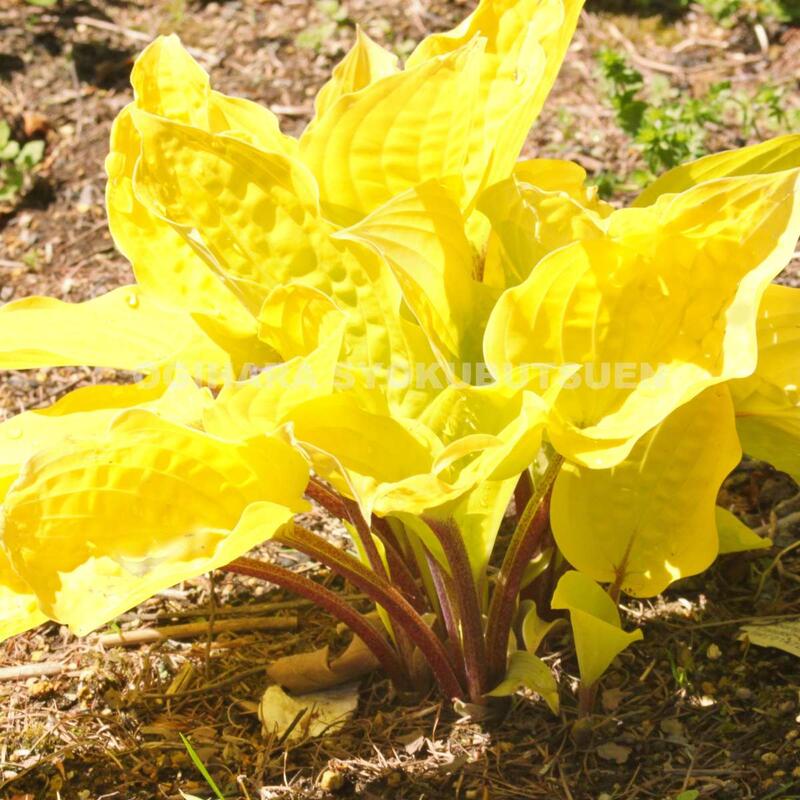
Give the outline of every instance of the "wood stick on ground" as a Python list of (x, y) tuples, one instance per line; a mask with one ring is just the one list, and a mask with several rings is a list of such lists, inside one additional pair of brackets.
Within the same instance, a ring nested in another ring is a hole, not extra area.
[(32, 677), (42, 677), (59, 675), (70, 666), (56, 662), (41, 662), (36, 663), (5, 667), (0, 667), (0, 681), (26, 679)]
[[(207, 634), (209, 627), (208, 621), (179, 625), (137, 629), (132, 631), (101, 635), (98, 640), (102, 646), (134, 646), (171, 639), (192, 638)], [(284, 617), (252, 617), (239, 619), (217, 620), (214, 625), (214, 633), (262, 630), (284, 631), (297, 629), (298, 620), (296, 616), (286, 616)]]

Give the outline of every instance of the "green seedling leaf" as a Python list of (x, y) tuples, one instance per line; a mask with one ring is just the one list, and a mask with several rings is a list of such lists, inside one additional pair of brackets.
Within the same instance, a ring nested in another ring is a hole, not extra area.
[(36, 140), (25, 143), (19, 151), (15, 159), (15, 164), (20, 167), (29, 169), (41, 162), (44, 152), (45, 142), (41, 140)]
[(20, 153), (20, 147), (18, 142), (11, 140), (5, 143), (0, 150), (0, 160), (9, 161), (15, 160)]
[(187, 737), (181, 732), (179, 735), (192, 761), (218, 800), (225, 800), (225, 798), (191, 744)]

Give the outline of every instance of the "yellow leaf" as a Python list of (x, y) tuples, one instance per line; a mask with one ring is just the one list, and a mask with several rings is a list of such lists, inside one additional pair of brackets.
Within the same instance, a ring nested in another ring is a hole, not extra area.
[(614, 465), (628, 453), (636, 440), (675, 409), (711, 385), (750, 374), (756, 366), (755, 322), (762, 293), (790, 259), (800, 230), (800, 170), (769, 175), (725, 179), (698, 186), (680, 195), (666, 195), (651, 208), (618, 210), (607, 219), (608, 234), (600, 239), (573, 243), (546, 256), (523, 283), (505, 292), (491, 314), (484, 341), (485, 358), (495, 376), (518, 364), (575, 364), (581, 368), (558, 396), (550, 434), (556, 449), (570, 459), (598, 469)]
[(588, 687), (597, 682), (616, 656), (632, 643), (643, 638), (640, 629), (628, 633), (622, 629), (616, 605), (606, 592), (588, 576), (579, 571), (569, 571), (562, 576), (553, 595), (551, 606), (556, 609), (565, 609), (569, 611), (582, 683)]
[(614, 207), (599, 198), (597, 186), (587, 186), (587, 174), (585, 169), (575, 162), (557, 159), (541, 159), (525, 159), (516, 163), (513, 170), (513, 174), (520, 184), (531, 185), (543, 191), (565, 193), (579, 205), (605, 219), (614, 211)]
[(719, 555), (772, 547), (772, 541), (768, 538), (761, 537), (729, 511), (720, 507), (716, 507), (716, 520), (719, 543)]
[(487, 294), (486, 287), (473, 279), (473, 253), (464, 231), (465, 221), (457, 205), (443, 186), (435, 182), (428, 182), (396, 196), (357, 224), (336, 234), (336, 238), (348, 238), (373, 247), (390, 265), (401, 287), (405, 300), (446, 364), (477, 363), (480, 359), (481, 339), (492, 298)]
[(188, 235), (194, 230), (198, 232), (193, 239), (208, 252), (224, 278), (247, 304), (253, 314), (257, 314), (268, 290), (290, 278), (289, 271), (306, 275), (316, 267), (315, 254), (308, 235), (317, 218), (317, 197), (312, 178), (300, 164), (280, 154), (267, 153), (236, 139), (220, 137), (134, 109), (132, 118), (143, 142), (134, 187), (138, 198), (154, 213), (170, 221)]
[(156, 38), (136, 59), (131, 75), (136, 107), (146, 112), (213, 133), (223, 133), (246, 141), (262, 149), (291, 155), (296, 152), (296, 141), (280, 132), (277, 117), (266, 108), (243, 98), (226, 96), (211, 89), (208, 75), (181, 44), (178, 37), (173, 34)]
[(105, 434), (60, 442), (32, 456), (4, 500), (0, 528), (14, 568), (37, 595), (43, 612), (83, 635), (160, 590), (225, 564), (272, 535), (297, 512), (308, 508), (301, 498), (309, 475), (303, 458), (287, 444), (273, 437), (261, 437), (238, 445), (162, 419), (150, 411), (132, 410), (119, 415)]
[(157, 37), (137, 58), (131, 73), (131, 81), (137, 106), (154, 114), (199, 127), (207, 127), (208, 111), (209, 76), (182, 46), (178, 37), (174, 35)]
[(368, 87), (380, 80), (398, 72), (397, 57), (372, 40), (360, 26), (356, 26), (356, 41), (345, 57), (334, 67), (331, 77), (319, 92), (315, 100), (316, 117), (321, 118), (332, 108), (341, 97), (352, 94)]
[(617, 582), (626, 593), (639, 597), (656, 595), (677, 578), (698, 573), (711, 564), (718, 552), (714, 513), (717, 492), (723, 480), (736, 465), (741, 455), (733, 419), (733, 408), (726, 386), (713, 387), (674, 411), (662, 423), (642, 437), (626, 459), (611, 469), (592, 469), (566, 462), (555, 482), (551, 505), (552, 528), (558, 547), (574, 567), (599, 582)]
[(24, 462), (39, 450), (45, 449), (55, 441), (101, 433), (122, 410), (134, 407), (146, 408), (164, 417), (190, 425), (199, 424), (204, 408), (213, 401), (209, 389), (201, 389), (185, 374), (179, 372), (171, 383), (167, 383), (159, 376), (129, 385), (103, 385), (84, 387), (71, 392), (51, 406), (18, 414), (0, 425), (0, 503), (6, 491), (18, 475)]
[(487, 42), (480, 58), (479, 92), (470, 152), (465, 171), (465, 180), (471, 197), (482, 188), (508, 177), (559, 70), (576, 25), (582, 2), (574, 0), (481, 0), (476, 10), (454, 30), (427, 37), (410, 56), (407, 67), (412, 69), (454, 52), (479, 38)]
[(14, 571), (1, 545), (0, 548), (0, 642), (39, 625), (48, 619), (39, 609), (37, 598), (28, 585)]
[(250, 351), (234, 357), (235, 361), (257, 360), (262, 356), (256, 340), (256, 321), (231, 290), (206, 262), (192, 243), (166, 221), (151, 213), (135, 197), (132, 183), (134, 170), (141, 146), (140, 137), (133, 125), (131, 113), (132, 106), (128, 106), (117, 117), (112, 127), (110, 152), (106, 160), (106, 169), (109, 179), (105, 190), (110, 230), (117, 247), (130, 262), (139, 285), (162, 303), (196, 314), (200, 321), (209, 320), (203, 329), (229, 353), (238, 348)]
[(526, 650), (531, 653), (535, 653), (548, 633), (564, 621), (558, 618), (547, 622), (539, 616), (535, 601), (524, 601), (520, 609), (523, 613), (521, 628), (522, 637)]
[(347, 318), (344, 346), (345, 358), (358, 366), (371, 366), (379, 376), (398, 364), (414, 363), (399, 317), (400, 291), (390, 271), (373, 250), (359, 243), (332, 239), (333, 227), (320, 217), (314, 180), (302, 164), (277, 153), (265, 153), (240, 141), (210, 134), (135, 111), (135, 120), (143, 139), (143, 154), (137, 173), (137, 193), (151, 209), (174, 224), (201, 245), (227, 282), (235, 288), (256, 317), (269, 293), (276, 287), (294, 282), (315, 289), (335, 301)]
[(800, 134), (791, 134), (774, 138), (756, 145), (709, 155), (675, 168), (662, 175), (642, 192), (632, 205), (640, 207), (651, 205), (663, 194), (681, 192), (699, 183), (719, 178), (773, 173), (800, 167)]
[(48, 297), (30, 297), (8, 303), (0, 308), (0, 369), (26, 369), (47, 366), (91, 365), (148, 372), (167, 366), (180, 364), (191, 374), (211, 384), (222, 383), (232, 372), (229, 355), (208, 338), (188, 314), (160, 304), (138, 286), (122, 287), (92, 300), (73, 305)]
[(520, 688), (524, 687), (537, 693), (544, 699), (553, 714), (558, 714), (559, 706), (559, 698), (557, 684), (552, 671), (548, 665), (530, 652), (518, 651), (511, 655), (507, 674), (503, 681), (491, 691), (486, 693), (489, 697), (502, 697), (512, 695)]
[(307, 128), (300, 140), (300, 155), (318, 179), (323, 210), (327, 218), (340, 225), (349, 226), (394, 196), (429, 180), (462, 175), (471, 149), (482, 149), (482, 142), (475, 143), (472, 136), (472, 120), (477, 100), (482, 43), (474, 41), (446, 55), (429, 60), (415, 68), (387, 77), (355, 93), (344, 96), (324, 115)]
[(544, 189), (513, 176), (490, 187), (481, 194), (477, 209), (485, 214), (492, 224), (492, 238), (497, 238), (497, 245), (490, 240), (489, 248), (500, 247), (500, 256), (495, 261), (497, 268), (492, 270), (488, 265), (492, 262), (487, 258), (487, 272), (483, 278), (492, 285), (501, 288), (514, 286), (524, 281), (542, 258), (552, 251), (576, 241), (600, 238), (604, 233), (602, 218), (597, 212), (582, 205), (566, 191)]
[(758, 344), (758, 363), (754, 375), (730, 383), (737, 416), (737, 427), (743, 448), (749, 455), (764, 460), (798, 480), (800, 475), (800, 289), (776, 285), (770, 285), (764, 295), (757, 324)]

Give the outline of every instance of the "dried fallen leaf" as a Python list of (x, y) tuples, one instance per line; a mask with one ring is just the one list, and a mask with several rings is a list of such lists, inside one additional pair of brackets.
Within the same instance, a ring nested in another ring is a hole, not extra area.
[(743, 626), (741, 630), (740, 639), (746, 638), (752, 644), (760, 646), (777, 648), (796, 656), (800, 656), (800, 618), (796, 619), (765, 624), (754, 624)]
[(331, 659), (327, 645), (319, 650), (282, 657), (268, 666), (266, 671), (271, 680), (288, 690), (298, 694), (318, 691), (337, 686), (360, 678), (377, 668), (379, 662), (359, 637), (354, 637), (344, 652), (337, 658)]
[(626, 746), (611, 742), (607, 742), (600, 745), (596, 748), (596, 753), (601, 759), (614, 762), (620, 765), (626, 763), (631, 753), (631, 748)]
[(619, 688), (611, 688), (603, 690), (601, 697), (601, 702), (603, 709), (607, 712), (613, 712), (618, 709), (624, 696), (624, 692)]
[(265, 735), (274, 734), (279, 740), (285, 736), (288, 741), (296, 741), (332, 733), (341, 728), (345, 721), (355, 712), (358, 702), (358, 686), (355, 683), (323, 691), (294, 696), (289, 695), (279, 686), (270, 686), (263, 695), (259, 708), (259, 715)]

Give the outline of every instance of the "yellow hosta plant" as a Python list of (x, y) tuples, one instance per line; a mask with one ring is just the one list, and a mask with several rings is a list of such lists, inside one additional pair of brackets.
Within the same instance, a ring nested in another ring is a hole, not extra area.
[[(623, 630), (616, 605), (622, 592), (643, 598), (709, 566), (718, 553), (765, 546), (715, 502), (719, 486), (745, 450), (800, 478), (799, 290), (770, 285), (792, 257), (800, 231), (800, 136), (785, 137), (682, 166), (657, 180), (630, 208), (616, 209), (598, 199), (578, 165), (553, 159), (517, 159), (558, 71), (580, 12), (580, 0), (484, 0), (457, 29), (424, 39), (404, 65), (362, 32), (317, 97), (314, 118), (297, 141), (284, 134), (267, 108), (211, 90), (209, 78), (174, 37), (158, 38), (139, 56), (131, 75), (135, 98), (115, 120), (106, 167), (110, 233), (133, 267), (136, 282), (79, 305), (35, 296), (0, 306), (0, 369), (85, 365), (124, 368), (142, 375), (137, 384), (81, 388), (45, 409), (21, 413), (0, 426), (0, 637), (12, 636), (52, 618), (83, 635), (175, 582), (218, 568), (260, 577), (309, 597), (356, 632), (401, 689), (433, 682), (445, 696), (479, 703), (525, 684), (558, 709), (558, 688), (540, 652), (569, 614), (584, 687), (591, 688), (618, 652), (642, 634)], [(373, 599), (385, 629), (381, 632), (327, 587), (245, 553), (269, 539), (318, 559)], [(343, 521), (353, 537), (354, 553), (339, 549), (294, 521), (312, 499)], [(496, 539), (505, 518), (515, 529), (502, 553)]]

